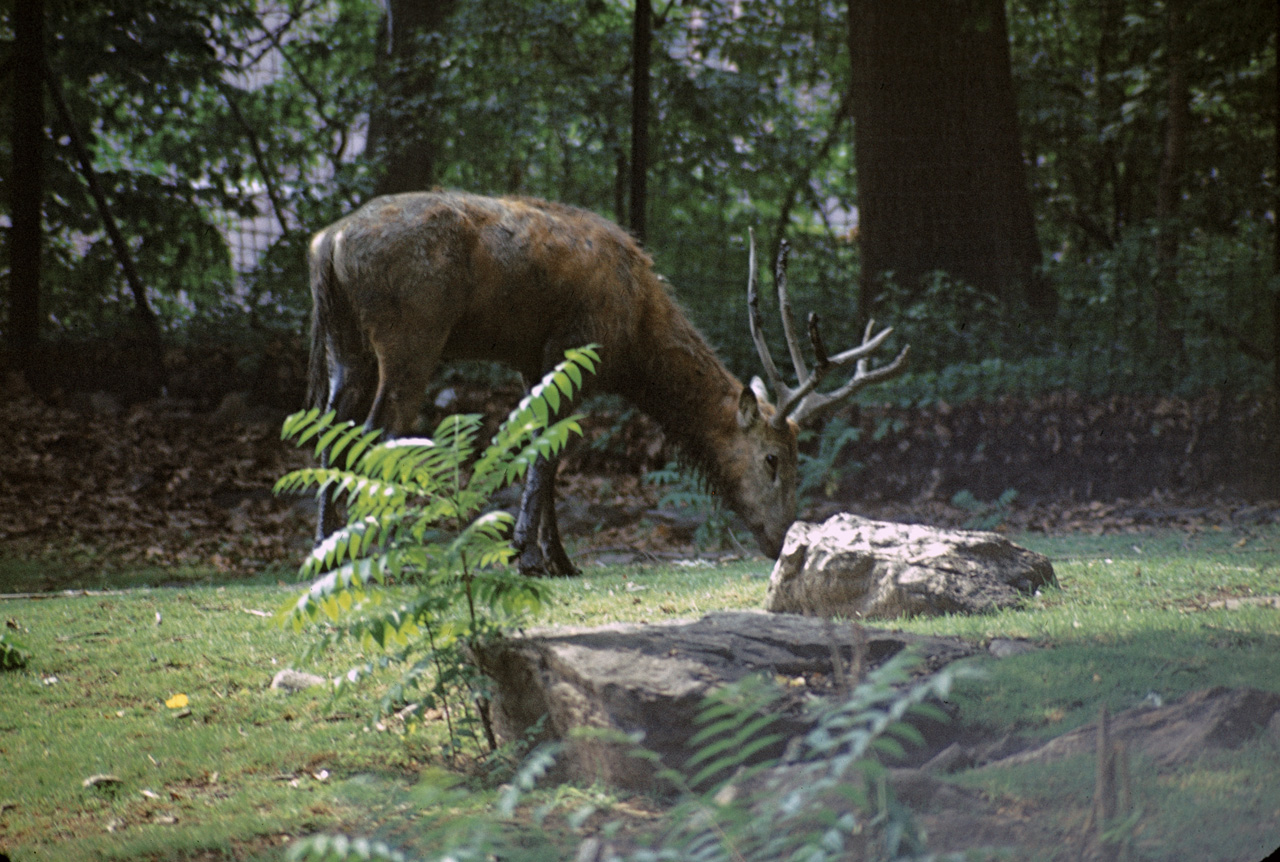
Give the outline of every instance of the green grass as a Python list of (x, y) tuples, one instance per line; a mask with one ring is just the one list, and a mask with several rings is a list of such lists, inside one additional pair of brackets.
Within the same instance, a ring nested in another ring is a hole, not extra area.
[[(0, 616), (20, 626), (33, 657), (25, 670), (0, 676), (0, 805), (11, 806), (3, 813), (0, 842), (15, 859), (180, 858), (189, 850), (247, 847), (254, 856), (284, 835), (352, 816), (319, 775), (402, 771), (411, 767), (402, 744), (369, 730), (368, 703), (336, 704), (324, 693), (283, 694), (266, 689), (275, 671), (293, 663), (298, 645), (270, 620), (246, 611), (274, 611), (287, 596), (283, 589), (235, 586), (0, 603)], [(120, 778), (118, 786), (83, 788), (84, 778), (104, 773)], [(164, 704), (177, 693), (189, 697), (189, 715)]]
[(958, 697), (967, 720), (1001, 730), (1055, 735), (1093, 719), (1103, 702), (1114, 712), (1134, 706), (1152, 692), (1169, 702), (1192, 690), (1213, 685), (1248, 685), (1280, 692), (1280, 674), (1274, 669), (1280, 656), (1280, 611), (1250, 605), (1233, 610), (1211, 608), (1210, 604), (1223, 598), (1280, 595), (1280, 530), (1251, 535), (1214, 532), (1196, 535), (1161, 534), (1079, 538), (1023, 536), (1020, 542), (1053, 558), (1059, 586), (1027, 601), (1021, 608), (980, 616), (919, 619), (902, 623), (902, 628), (933, 634), (948, 634), (986, 642), (995, 637), (1027, 638), (1051, 649), (988, 664), (993, 675), (988, 682), (967, 684)]
[[(122, 583), (187, 583), (182, 588), (132, 589), (121, 594), (0, 601), (0, 624), (10, 624), (32, 655), (27, 668), (0, 674), (0, 848), (16, 861), (51, 859), (278, 859), (290, 837), (328, 829), (375, 835), (400, 847), (437, 848), (442, 831), (472, 829), (493, 797), (491, 785), (450, 772), (441, 756), (438, 724), (410, 737), (378, 729), (376, 685), (338, 700), (319, 690), (288, 696), (266, 688), (275, 671), (290, 665), (336, 677), (358, 658), (350, 649), (325, 656), (316, 668), (297, 661), (305, 641), (252, 611), (273, 612), (296, 595), (297, 587), (264, 580), (208, 586), (216, 572), (166, 573), (132, 572)], [(965, 722), (1004, 732), (1049, 737), (1093, 719), (1100, 704), (1122, 711), (1154, 692), (1168, 701), (1205, 685), (1248, 685), (1280, 692), (1280, 610), (1260, 607), (1210, 609), (1219, 598), (1280, 594), (1280, 529), (1090, 537), (1021, 536), (1018, 541), (1053, 557), (1060, 584), (1017, 609), (985, 616), (918, 619), (894, 624), (908, 630), (986, 640), (995, 637), (1027, 637), (1049, 649), (1000, 661), (984, 660), (988, 678), (966, 682), (954, 693)], [(1232, 858), (1230, 850), (1272, 837), (1256, 821), (1280, 823), (1280, 750), (1260, 739), (1237, 753), (1216, 753), (1169, 774), (1134, 763), (1144, 816), (1134, 844), (1140, 858)], [(769, 568), (760, 560), (715, 567), (645, 566), (589, 570), (584, 578), (554, 583), (554, 599), (532, 625), (572, 625), (693, 618), (717, 609), (761, 606)], [(1081, 758), (1037, 770), (975, 770), (961, 779), (1078, 831), (1092, 791), (1092, 765)], [(66, 583), (44, 563), (0, 562), (0, 583), (17, 591), (34, 580)], [(559, 858), (553, 829), (550, 840), (526, 835), (522, 859)], [(114, 787), (84, 788), (82, 780), (102, 772), (121, 779)], [(179, 692), (189, 697), (189, 716), (164, 704)], [(538, 799), (555, 800), (587, 790), (560, 789)], [(77, 585), (118, 588), (122, 581), (111, 578)]]

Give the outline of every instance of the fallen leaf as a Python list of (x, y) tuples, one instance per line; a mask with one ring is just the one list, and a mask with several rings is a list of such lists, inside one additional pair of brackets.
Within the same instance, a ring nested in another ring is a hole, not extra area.
[(174, 695), (164, 702), (167, 708), (174, 709), (181, 709), (188, 706), (189, 700), (187, 695), (180, 693)]

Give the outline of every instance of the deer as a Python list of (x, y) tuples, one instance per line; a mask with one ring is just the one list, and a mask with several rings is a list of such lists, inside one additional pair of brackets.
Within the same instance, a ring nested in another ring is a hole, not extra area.
[[(798, 435), (800, 427), (865, 387), (901, 372), (910, 346), (885, 365), (870, 369), (868, 360), (894, 330), (868, 323), (861, 344), (831, 357), (825, 350), (816, 315), (808, 316), (808, 334), (816, 364), (806, 368), (786, 290), (787, 244), (781, 244), (774, 272), (783, 330), (798, 382), (793, 388), (782, 380), (765, 340), (761, 319), (754, 233), (749, 247), (748, 306), (750, 331), (777, 405), (758, 376), (745, 386), (726, 367), (686, 315), (648, 255), (624, 228), (588, 210), (529, 197), (494, 197), (440, 190), (380, 196), (313, 235), (309, 248), (310, 287), (313, 302), (307, 402), (394, 438), (412, 433), (431, 378), (441, 361), (455, 359), (495, 360), (516, 370), (530, 387), (575, 346), (597, 344), (601, 362), (578, 399), (595, 392), (618, 394), (657, 422), (682, 459), (748, 527), (762, 554), (776, 559), (797, 510)], [(555, 481), (559, 458), (542, 458), (528, 469), (512, 534), (518, 569), (525, 574), (570, 575), (579, 573), (563, 548), (555, 513)], [(339, 527), (335, 503), (321, 490), (317, 542)], [(854, 371), (835, 391), (819, 392), (817, 387), (831, 371), (850, 368)]]

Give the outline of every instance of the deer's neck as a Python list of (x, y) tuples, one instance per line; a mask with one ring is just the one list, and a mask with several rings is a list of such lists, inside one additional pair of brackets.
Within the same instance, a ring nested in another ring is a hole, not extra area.
[(697, 471), (714, 491), (722, 494), (727, 491), (725, 460), (732, 446), (732, 437), (738, 431), (737, 406), (743, 385), (731, 374), (697, 330), (673, 305), (666, 320), (645, 328), (643, 336), (636, 339), (632, 356), (633, 372), (621, 383), (620, 392), (660, 425), (667, 436), (679, 448), (682, 462)]

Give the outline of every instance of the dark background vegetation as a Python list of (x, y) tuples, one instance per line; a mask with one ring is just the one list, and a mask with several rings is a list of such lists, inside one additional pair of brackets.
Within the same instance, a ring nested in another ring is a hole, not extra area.
[[(1280, 293), (1277, 288), (1277, 5), (1263, 0), (1011, 0), (755, 0), (736, 2), (573, 0), (132, 0), (100, 5), (67, 0), (19, 0), (0, 9), (0, 245), (0, 318), (8, 389), (64, 403), (76, 392), (106, 391), (126, 404), (168, 394), (208, 411), (234, 390), (256, 404), (291, 408), (300, 404), (308, 295), (304, 253), (309, 234), (378, 193), (442, 186), (542, 196), (588, 207), (623, 222), (644, 241), (689, 313), (740, 377), (758, 370), (745, 323), (746, 231), (754, 227), (765, 250), (792, 243), (791, 296), (798, 309), (819, 311), (829, 345), (853, 343), (872, 314), (913, 346), (912, 372), (865, 396), (852, 421), (889, 474), (883, 494), (919, 495), (944, 466), (990, 499), (1006, 484), (1038, 488), (1035, 465), (1053, 465), (1073, 495), (1118, 494), (1097, 477), (1132, 472), (1138, 485), (1277, 494), (1275, 390), (1280, 383)], [(901, 453), (931, 445), (928, 458), (905, 464)], [(1007, 474), (983, 475), (981, 464), (1013, 464)], [(1189, 472), (1179, 464), (1214, 452)], [(968, 425), (949, 425), (956, 404)]]

